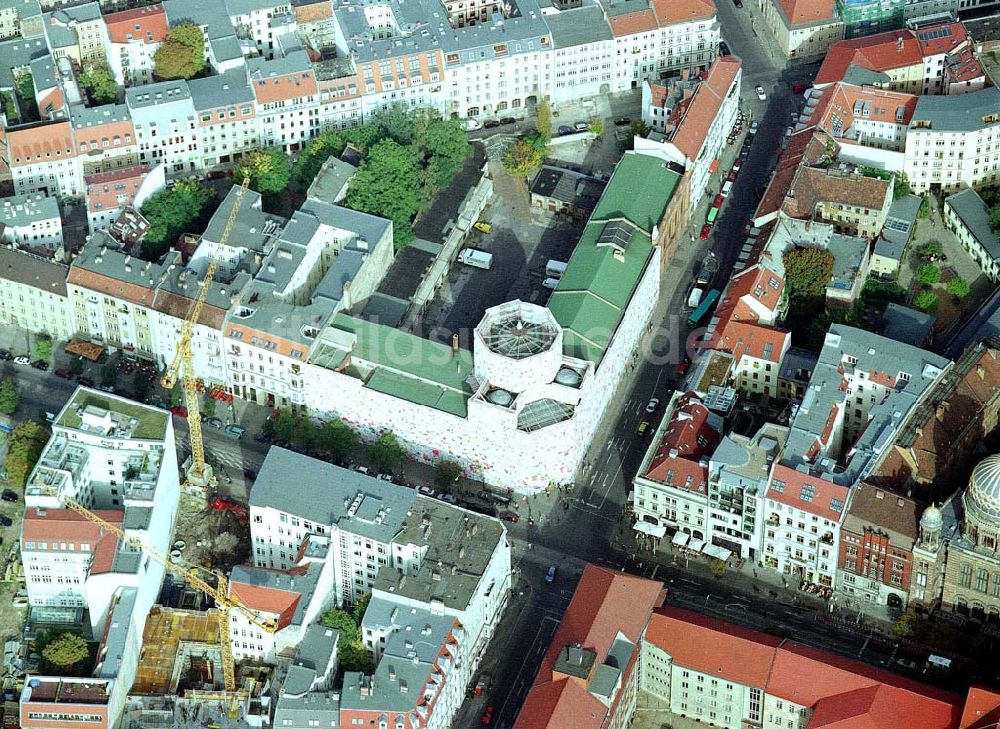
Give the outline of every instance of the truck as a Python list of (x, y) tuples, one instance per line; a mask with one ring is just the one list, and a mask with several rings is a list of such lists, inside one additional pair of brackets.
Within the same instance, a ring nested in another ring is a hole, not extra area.
[(720, 290), (712, 289), (688, 318), (688, 326), (692, 328), (699, 326), (708, 314), (713, 310), (721, 294)]
[(695, 309), (700, 303), (705, 290), (697, 286), (692, 288), (687, 301), (687, 309)]
[(466, 248), (461, 251), (458, 256), (458, 261), (463, 264), (487, 270), (491, 269), (493, 261), (493, 255), (488, 252), (471, 248)]
[(567, 267), (567, 263), (553, 259), (549, 259), (546, 265), (545, 274), (547, 278), (551, 278), (560, 279), (565, 272)]

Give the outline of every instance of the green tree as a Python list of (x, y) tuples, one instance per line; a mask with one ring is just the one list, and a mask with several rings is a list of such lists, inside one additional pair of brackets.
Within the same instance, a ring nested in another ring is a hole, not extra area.
[(947, 282), (946, 289), (948, 293), (958, 299), (964, 299), (970, 292), (971, 288), (969, 284), (962, 279), (956, 277)]
[(296, 160), (294, 171), (296, 176), (303, 186), (307, 186), (312, 183), (324, 163), (332, 156), (340, 156), (348, 142), (342, 134), (334, 130), (329, 130), (322, 133), (310, 142)]
[(46, 665), (53, 674), (64, 676), (83, 675), (90, 656), (89, 646), (83, 638), (75, 634), (67, 632), (61, 634), (46, 645), (41, 654)]
[(70, 360), (69, 367), (69, 371), (74, 375), (78, 375), (82, 374), (84, 368), (83, 363), (81, 357), (75, 356)]
[(458, 479), (463, 475), (463, 471), (461, 467), (453, 461), (447, 460), (440, 460), (437, 465), (435, 475), (435, 484), (444, 489), (448, 489), (453, 486)]
[(386, 431), (367, 449), (368, 460), (377, 471), (385, 473), (392, 471), (405, 454), (404, 450), (393, 433)]
[(348, 187), (346, 199), (347, 206), (356, 210), (387, 218), (393, 222), (395, 247), (401, 249), (414, 238), (411, 225), (414, 216), (430, 200), (419, 158), (412, 149), (402, 146), (391, 139), (385, 139), (372, 146)]
[(783, 260), (786, 272), (786, 283), (791, 301), (809, 301), (822, 298), (833, 271), (834, 257), (829, 251), (819, 248), (804, 247), (790, 249), (784, 253)]
[(922, 291), (914, 298), (913, 303), (916, 308), (926, 311), (931, 311), (937, 308), (939, 301), (938, 296), (931, 291)]
[(415, 128), (414, 124), (416, 112), (412, 111), (405, 104), (397, 103), (373, 116), (368, 124), (376, 131), (379, 139), (389, 138), (403, 146), (409, 145), (415, 141)]
[(290, 157), (279, 148), (271, 147), (266, 149), (252, 151), (244, 155), (234, 170), (234, 179), (241, 180), (245, 177), (250, 177), (250, 187), (263, 195), (271, 195), (283, 192), (287, 188), (291, 178), (292, 169)]
[(337, 418), (326, 423), (318, 430), (316, 438), (316, 450), (328, 455), (333, 462), (343, 462), (350, 453), (356, 448), (358, 441), (358, 435), (352, 428)]
[(338, 655), (340, 670), (346, 672), (359, 672), (367, 674), (371, 674), (374, 669), (374, 664), (371, 656), (362, 643), (357, 642), (344, 645), (342, 649), (338, 643)]
[(536, 148), (524, 141), (519, 140), (506, 150), (503, 160), (503, 164), (508, 173), (515, 177), (524, 179), (534, 173), (541, 165), (543, 161), (543, 154)]
[(11, 378), (5, 377), (0, 382), (0, 413), (7, 415), (15, 415), (19, 406), (19, 394), (15, 384)]
[(536, 107), (536, 119), (535, 128), (546, 140), (551, 139), (553, 131), (553, 120), (551, 106), (546, 98), (541, 97)]
[(994, 204), (989, 210), (989, 218), (991, 230), (997, 235), (1000, 236), (1000, 204)]
[(34, 353), (37, 358), (47, 362), (51, 359), (53, 351), (52, 339), (46, 335), (42, 334), (37, 337), (34, 344)]
[(177, 78), (189, 79), (201, 73), (205, 67), (204, 35), (200, 28), (190, 23), (180, 23), (169, 30), (166, 38), (156, 52), (154, 58), (154, 75), (160, 80), (179, 79)]
[(893, 624), (892, 629), (892, 633), (896, 636), (902, 638), (910, 637), (916, 632), (921, 621), (920, 616), (911, 608), (900, 614)]
[(172, 187), (153, 194), (141, 207), (141, 212), (150, 224), (150, 228), (143, 239), (141, 254), (144, 259), (158, 261), (175, 242), (182, 233), (202, 231), (217, 206), (217, 199), (213, 190), (193, 180), (180, 179)]
[(311, 451), (315, 444), (316, 436), (316, 428), (307, 416), (299, 415), (295, 419), (291, 435), (291, 444), (295, 450), (302, 452), (307, 452)]
[(931, 239), (919, 247), (916, 251), (919, 256), (940, 256), (943, 252), (943, 245), (938, 239)]
[(919, 283), (926, 285), (933, 285), (940, 281), (941, 276), (941, 272), (939, 268), (932, 264), (922, 264), (917, 269), (916, 274), (916, 278)]
[(709, 565), (710, 571), (715, 578), (720, 579), (726, 575), (727, 570), (726, 561), (719, 559), (712, 559)]
[(211, 397), (206, 394), (200, 407), (201, 414), (206, 418), (215, 417), (218, 402), (215, 398)]
[(368, 593), (357, 600), (352, 608), (352, 614), (354, 621), (357, 626), (361, 626), (364, 615), (371, 600), (371, 593)]
[(23, 489), (30, 474), (40, 456), (48, 437), (48, 429), (36, 421), (28, 420), (16, 425), (9, 437), (6, 465), (8, 482), (13, 486)]
[(23, 71), (14, 76), (15, 86), (15, 90), (19, 105), (20, 113), (20, 122), (25, 122), (36, 121), (40, 119), (39, 112), (35, 98), (35, 90), (33, 77), (30, 71)]
[(921, 197), (921, 203), (918, 212), (918, 219), (928, 219), (930, 215), (930, 197), (928, 193), (924, 193)]
[(588, 130), (597, 137), (603, 136), (605, 125), (603, 118), (595, 117), (589, 123)]
[(632, 140), (635, 136), (644, 137), (649, 133), (650, 129), (649, 125), (641, 119), (638, 119), (631, 122), (629, 129), (629, 136)]
[(896, 200), (906, 196), (912, 194), (912, 187), (905, 173), (897, 173), (895, 176), (895, 181), (893, 189), (893, 199)]
[(540, 153), (544, 159), (548, 146), (550, 142), (550, 138), (544, 136), (536, 130), (531, 130), (524, 136), (524, 142), (529, 145)]
[(413, 115), (413, 146), (423, 159), (426, 166), (429, 184), (436, 190), (442, 189), (449, 185), (462, 168), (466, 159), (471, 152), (471, 146), (468, 141), (468, 137), (460, 121), (456, 119), (443, 119), (435, 110), (420, 110)]
[(112, 72), (105, 62), (87, 64), (79, 79), (80, 83), (87, 91), (92, 106), (111, 104), (117, 102), (118, 87)]
[(117, 377), (117, 369), (115, 365), (110, 363), (103, 366), (100, 371), (100, 379), (102, 385), (110, 386), (115, 384)]

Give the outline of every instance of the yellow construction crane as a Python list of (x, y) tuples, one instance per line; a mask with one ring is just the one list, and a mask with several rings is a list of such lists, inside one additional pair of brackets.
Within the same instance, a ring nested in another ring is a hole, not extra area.
[(208, 267), (200, 285), (199, 291), (181, 328), (174, 358), (161, 377), (161, 385), (168, 390), (173, 389), (179, 377), (182, 381), (192, 455), (192, 463), (186, 475), (187, 483), (206, 489), (215, 482), (211, 467), (205, 461), (196, 375), (194, 371), (192, 340), (195, 328), (212, 284), (217, 267), (219, 251), (228, 241), (251, 178), (245, 177), (237, 191), (237, 195), (222, 234), (213, 253), (209, 258)]
[(214, 599), (219, 627), (219, 637), (226, 693), (235, 692), (235, 669), (229, 629), (229, 614), (234, 610), (240, 613), (253, 625), (269, 633), (274, 633), (278, 627), (273, 620), (263, 619), (233, 595), (229, 594), (228, 581), (225, 576), (213, 571), (203, 570), (216, 579), (214, 585), (199, 575), (193, 567), (173, 562), (164, 555), (135, 538), (128, 535), (119, 527), (101, 518), (73, 499), (59, 493), (57, 489), (49, 486), (42, 486), (43, 490), (56, 497), (67, 507), (93, 523), (114, 534), (133, 549), (148, 556), (171, 572), (185, 580), (187, 584)]

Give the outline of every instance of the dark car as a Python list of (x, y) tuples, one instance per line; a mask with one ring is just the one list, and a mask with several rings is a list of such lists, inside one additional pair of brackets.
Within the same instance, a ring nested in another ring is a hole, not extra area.
[(719, 54), (722, 56), (730, 56), (731, 52), (726, 42), (720, 42), (718, 47), (719, 49)]
[(0, 350), (0, 360), (5, 361), (11, 361), (14, 357), (10, 351), (6, 350)]
[(0, 497), (3, 500), (9, 502), (16, 502), (18, 498), (16, 492), (10, 489), (4, 489)]
[(490, 119), (492, 120), (486, 120), (483, 124), (483, 128), (487, 129), (491, 129), (501, 127), (501, 121)]
[(736, 8), (742, 8), (743, 6), (742, 0), (733, 0), (734, 4)]
[(575, 133), (573, 126), (563, 125), (558, 128), (558, 135), (568, 135)]
[(739, 157), (742, 160), (746, 160), (748, 157), (750, 152), (750, 148), (749, 147), (745, 147), (741, 149), (741, 151)]
[(619, 126), (626, 126), (631, 124), (631, 118), (627, 116), (622, 116), (614, 119), (614, 125)]
[(516, 123), (518, 119), (511, 117), (504, 117), (499, 120), (501, 125), (511, 125)]
[(55, 376), (63, 379), (72, 380), (74, 375), (68, 370), (59, 368), (54, 371)]
[(211, 427), (217, 429), (222, 429), (224, 424), (223, 424), (222, 420), (216, 417), (204, 417), (204, 422)]
[(13, 522), (8, 516), (0, 514), (0, 526), (7, 527), (12, 526)]
[(499, 515), (499, 519), (512, 523), (517, 523), (519, 520), (519, 516), (517, 513), (510, 511), (502, 511)]
[(31, 363), (32, 367), (41, 371), (47, 371), (50, 367), (49, 363), (44, 360), (39, 359)]
[(82, 386), (87, 387), (93, 387), (94, 383), (90, 378), (83, 376), (77, 378), (77, 383)]

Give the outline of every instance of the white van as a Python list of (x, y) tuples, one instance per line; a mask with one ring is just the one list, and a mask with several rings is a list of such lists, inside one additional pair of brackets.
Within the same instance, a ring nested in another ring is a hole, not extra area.
[(546, 265), (545, 273), (546, 277), (558, 279), (562, 277), (567, 267), (567, 263), (551, 259), (549, 259)]
[(543, 280), (542, 285), (545, 288), (551, 290), (555, 290), (559, 283), (559, 278), (549, 277)]
[(487, 270), (491, 268), (493, 260), (493, 255), (488, 252), (470, 248), (466, 248), (461, 251), (458, 256), (458, 261), (463, 264)]

